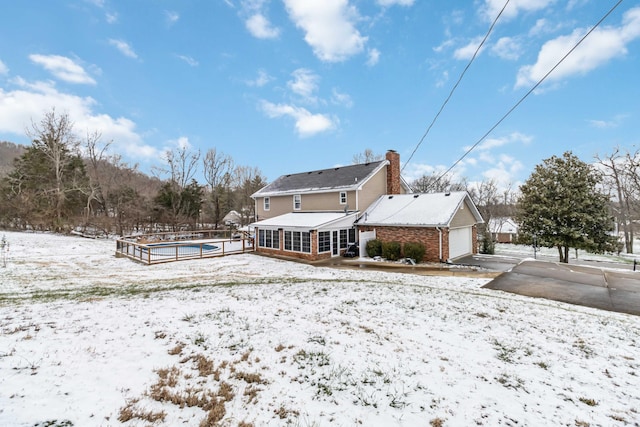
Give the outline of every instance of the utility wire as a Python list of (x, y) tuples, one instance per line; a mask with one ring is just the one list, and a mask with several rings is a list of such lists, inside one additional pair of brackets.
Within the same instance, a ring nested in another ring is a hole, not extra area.
[(511, 108), (476, 142), (450, 167), (435, 180), (432, 185), (436, 184), (456, 166), (469, 154), (515, 110), (520, 104), (544, 82), (547, 78), (569, 55), (573, 53), (578, 46), (619, 6), (624, 0), (620, 0), (581, 38), (543, 77)]
[(480, 44), (478, 46), (472, 57), (461, 74), (437, 113), (407, 160), (401, 170), (401, 173), (409, 163), (437, 120), (459, 85), (462, 79), (479, 53), (482, 47), (488, 38), (496, 24), (498, 20), (511, 0), (507, 0), (502, 8), (492, 23)]

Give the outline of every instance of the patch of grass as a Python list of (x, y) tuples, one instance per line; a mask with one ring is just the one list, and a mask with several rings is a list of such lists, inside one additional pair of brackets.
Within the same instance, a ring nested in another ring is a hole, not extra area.
[(119, 412), (118, 421), (125, 422), (137, 419), (140, 420), (150, 422), (150, 423), (161, 422), (166, 418), (166, 412), (162, 411), (155, 412), (150, 410), (147, 410), (137, 407), (138, 400), (134, 399), (127, 402), (127, 403)]
[(598, 404), (596, 400), (589, 398), (580, 397), (579, 400), (581, 402), (589, 406), (597, 406)]
[(49, 420), (47, 421), (35, 423), (33, 427), (70, 427), (74, 426), (73, 422), (69, 420)]
[(330, 363), (330, 357), (326, 353), (322, 352), (306, 352), (305, 350), (301, 350), (293, 356), (294, 361), (297, 363), (299, 368), (303, 368), (310, 365), (319, 366), (328, 366)]
[(429, 423), (431, 427), (443, 427), (444, 425), (444, 420), (441, 418), (435, 418), (431, 420), (430, 421)]
[(168, 353), (170, 355), (178, 355), (182, 354), (185, 344), (183, 343), (177, 343), (176, 346), (169, 350)]

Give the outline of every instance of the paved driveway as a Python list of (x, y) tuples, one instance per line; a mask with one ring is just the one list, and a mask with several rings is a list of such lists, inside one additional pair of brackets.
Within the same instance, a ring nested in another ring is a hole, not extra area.
[(483, 287), (534, 297), (538, 297), (601, 309), (632, 314), (640, 316), (640, 272), (624, 271), (586, 266), (534, 260), (525, 260), (517, 264)]

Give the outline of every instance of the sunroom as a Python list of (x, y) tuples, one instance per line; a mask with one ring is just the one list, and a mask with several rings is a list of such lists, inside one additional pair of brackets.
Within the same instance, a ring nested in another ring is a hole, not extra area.
[(293, 212), (253, 223), (256, 235), (256, 251), (261, 253), (298, 258), (312, 261), (339, 256), (348, 248), (349, 244), (356, 242), (356, 230), (353, 224), (357, 218), (357, 212)]

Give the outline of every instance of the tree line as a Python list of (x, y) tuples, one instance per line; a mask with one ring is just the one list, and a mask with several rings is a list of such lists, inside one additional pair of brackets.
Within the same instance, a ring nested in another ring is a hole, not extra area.
[[(258, 168), (235, 165), (231, 157), (212, 148), (203, 156), (182, 146), (164, 153), (164, 166), (155, 169), (152, 177), (140, 172), (137, 166), (124, 163), (120, 156), (109, 152), (111, 142), (103, 142), (99, 132), (87, 133), (82, 139), (75, 133), (69, 116), (52, 109), (38, 122), (31, 122), (27, 134), (32, 143), (17, 157), (0, 182), (0, 227), (5, 228), (66, 232), (79, 229), (83, 231), (104, 235), (115, 234), (121, 235), (162, 230), (173, 231), (206, 227), (216, 229), (223, 227), (222, 220), (228, 211), (235, 210), (240, 214), (243, 225), (251, 222), (254, 215), (254, 206), (251, 194), (266, 185), (265, 179)], [(194, 177), (201, 166), (207, 185), (200, 185)]]
[[(103, 142), (99, 132), (89, 132), (82, 138), (78, 137), (67, 114), (59, 114), (53, 108), (37, 123), (32, 121), (26, 132), (33, 143), (22, 150), (0, 182), (0, 227), (65, 232), (80, 228), (94, 233), (123, 235), (142, 232), (187, 230), (224, 227), (223, 218), (231, 209), (239, 213), (241, 226), (254, 220), (254, 203), (250, 195), (268, 184), (258, 168), (236, 165), (230, 156), (213, 148), (202, 154), (183, 146), (165, 152), (162, 166), (155, 168), (152, 176), (141, 173), (136, 166), (123, 162), (120, 156), (109, 152), (111, 142)], [(423, 175), (409, 184), (414, 192), (468, 191), (486, 222), (479, 229), (484, 252), (492, 253), (493, 242), (486, 226), (493, 219), (511, 217), (520, 225), (520, 242), (558, 248), (560, 261), (567, 262), (569, 247), (597, 252), (633, 251), (634, 226), (640, 219), (640, 151), (630, 151), (617, 148), (611, 154), (596, 156), (596, 162), (588, 165), (569, 152), (544, 160), (520, 188), (500, 188), (494, 180), (487, 180), (471, 185), (465, 180), (456, 181), (436, 173)], [(353, 164), (381, 160), (385, 158), (368, 149), (353, 156)], [(200, 184), (195, 178), (200, 170), (206, 184)], [(616, 229), (622, 234), (624, 247), (619, 246)]]

